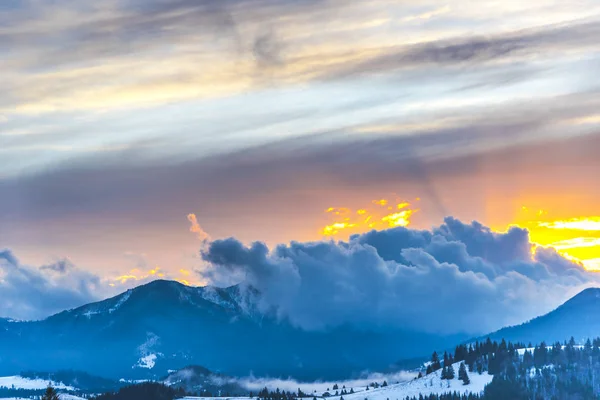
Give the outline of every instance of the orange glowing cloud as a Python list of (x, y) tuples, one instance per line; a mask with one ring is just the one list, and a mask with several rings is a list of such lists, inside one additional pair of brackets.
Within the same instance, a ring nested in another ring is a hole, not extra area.
[(323, 234), (327, 236), (332, 236), (337, 234), (342, 230), (354, 227), (357, 225), (355, 224), (344, 222), (338, 222), (327, 226), (323, 228)]
[(205, 241), (210, 239), (210, 237), (207, 232), (203, 230), (199, 223), (198, 223), (196, 215), (192, 213), (188, 214), (187, 218), (191, 225), (189, 231), (196, 234), (201, 241)]
[(585, 217), (581, 216), (567, 219), (553, 219), (550, 211), (533, 209), (523, 206), (515, 224), (529, 230), (531, 241), (538, 245), (554, 248), (562, 255), (572, 260), (579, 262), (588, 270), (600, 270), (600, 217), (596, 216)]
[(390, 227), (403, 226), (408, 226), (410, 217), (414, 211), (412, 210), (406, 210), (391, 214), (382, 218), (381, 220), (387, 223)]
[[(331, 207), (324, 211), (334, 217), (333, 221), (324, 227), (321, 231), (324, 236), (335, 236), (343, 233), (348, 235), (356, 233), (361, 233), (373, 229), (383, 229), (391, 227), (405, 226), (409, 226), (411, 217), (418, 209), (410, 209), (411, 203), (404, 201), (397, 202), (395, 207), (389, 206), (390, 201), (386, 199), (379, 199), (371, 202), (373, 206), (366, 208), (362, 208), (355, 211), (345, 207), (341, 208)], [(400, 210), (402, 211), (390, 212), (390, 210)]]
[(156, 267), (145, 272), (138, 268), (132, 269), (126, 274), (112, 278), (112, 282), (108, 284), (113, 287), (117, 284), (125, 284), (130, 281), (149, 281), (155, 279), (168, 279), (175, 280), (186, 285), (194, 284), (191, 279), (191, 271), (184, 269), (179, 269), (177, 274), (162, 271), (160, 267)]
[(136, 281), (146, 279), (152, 277), (162, 278), (166, 275), (162, 272), (161, 272), (159, 266), (148, 271), (142, 271), (137, 268), (132, 270), (127, 274), (116, 277), (112, 280), (120, 282), (122, 284), (123, 284), (130, 280)]

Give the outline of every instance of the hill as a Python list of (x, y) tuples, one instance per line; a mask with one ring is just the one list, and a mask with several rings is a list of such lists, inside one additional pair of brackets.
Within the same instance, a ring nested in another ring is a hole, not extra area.
[(258, 310), (260, 295), (255, 289), (238, 285), (226, 288), (186, 286), (177, 282), (160, 280), (136, 288), (109, 299), (62, 312), (40, 321), (0, 322), (0, 375), (14, 375), (26, 370), (46, 371), (78, 370), (113, 379), (158, 379), (189, 365), (202, 365), (215, 372), (235, 376), (292, 376), (304, 380), (345, 378), (366, 370), (384, 371), (398, 359), (421, 356), (433, 348), (443, 348), (463, 338), (439, 336), (401, 330), (381, 332), (349, 326), (323, 331), (308, 332), (297, 328), (284, 320), (278, 320), (272, 312)]
[(586, 339), (600, 336), (600, 292), (600, 288), (590, 288), (584, 290), (564, 303), (556, 309), (549, 313), (517, 326), (506, 327), (489, 335), (491, 339), (506, 339), (514, 342), (533, 343), (563, 341), (573, 336), (578, 343), (583, 343)]

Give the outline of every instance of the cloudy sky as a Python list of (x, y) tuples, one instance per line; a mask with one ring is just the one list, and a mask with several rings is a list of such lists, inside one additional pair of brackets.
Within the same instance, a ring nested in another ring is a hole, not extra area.
[[(232, 253), (254, 250), (253, 240), (273, 250), (262, 257), (274, 266), (281, 259), (295, 260), (278, 243), (344, 240), (339, 250), (376, 249), (379, 257), (368, 265), (387, 265), (398, 276), (388, 284), (391, 296), (414, 279), (399, 273), (406, 264), (432, 268), (431, 260), (396, 242), (405, 253), (389, 258), (381, 248), (350, 239), (350, 235), (405, 226), (436, 236), (414, 246), (438, 263), (447, 263), (491, 282), (488, 292), (473, 289), (491, 302), (509, 287), (527, 288), (516, 283), (498, 285), (499, 270), (510, 265), (536, 285), (544, 302), (520, 315), (507, 315), (507, 322), (547, 309), (596, 277), (583, 269), (600, 268), (600, 157), (600, 81), (600, 3), (594, 0), (480, 1), (393, 1), (345, 2), (334, 0), (142, 0), (87, 2), (68, 0), (8, 0), (0, 3), (0, 294), (0, 316), (35, 317), (102, 297), (159, 276), (196, 284), (222, 283), (254, 269), (250, 260), (240, 268)], [(474, 219), (493, 231), (506, 232), (511, 224), (527, 229), (515, 246), (527, 247), (528, 259), (491, 260), (455, 235), (439, 235), (450, 215), (469, 227)], [(468, 256), (490, 264), (487, 275), (469, 262), (436, 254), (430, 246), (443, 240), (463, 245)], [(288, 301), (278, 305), (302, 326), (320, 325), (305, 316), (312, 307)], [(520, 271), (514, 260), (555, 271), (548, 275)], [(534, 245), (552, 246), (553, 261), (539, 261)], [(565, 280), (557, 265), (576, 270), (576, 281)], [(563, 296), (545, 296), (559, 282), (568, 286)], [(32, 293), (51, 300), (31, 303)]]

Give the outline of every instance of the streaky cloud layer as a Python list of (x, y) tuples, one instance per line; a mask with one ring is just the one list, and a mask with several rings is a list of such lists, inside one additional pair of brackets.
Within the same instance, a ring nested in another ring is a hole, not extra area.
[[(426, 228), (450, 214), (464, 220), (476, 219), (500, 231), (512, 222), (530, 229), (532, 240), (583, 260), (589, 268), (597, 266), (600, 255), (593, 230), (558, 229), (531, 224), (514, 212), (524, 205), (549, 210), (551, 217), (540, 222), (573, 224), (573, 220), (598, 216), (600, 163), (596, 154), (600, 141), (600, 89), (598, 85), (600, 5), (596, 0), (515, 2), (457, 0), (442, 4), (438, 0), (345, 2), (334, 0), (144, 0), (85, 2), (74, 0), (36, 1), (3, 1), (0, 5), (0, 92), (0, 241), (28, 265), (50, 264), (49, 258), (66, 258), (103, 279), (148, 280), (153, 271), (195, 282), (183, 273), (198, 264), (197, 239), (234, 236), (242, 240), (260, 239), (272, 244), (294, 239), (303, 241), (321, 238), (323, 226), (335, 224), (329, 232), (347, 233), (360, 228), (358, 221), (324, 221), (322, 210), (335, 205), (358, 210), (368, 201), (395, 193), (403, 199), (423, 198), (414, 214), (398, 210), (391, 222)], [(194, 214), (200, 222), (191, 236), (186, 216)]]

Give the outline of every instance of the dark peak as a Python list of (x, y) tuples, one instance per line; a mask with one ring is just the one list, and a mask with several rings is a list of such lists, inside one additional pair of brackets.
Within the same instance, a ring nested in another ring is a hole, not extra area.
[(175, 280), (158, 279), (136, 287), (132, 290), (155, 290), (170, 289), (177, 288), (181, 289), (187, 286)]
[(589, 288), (585, 289), (576, 295), (563, 304), (563, 306), (578, 306), (583, 304), (594, 303), (600, 303), (600, 288)]
[(592, 297), (596, 298), (600, 298), (600, 288), (595, 287), (591, 287), (586, 289), (585, 289), (575, 296), (574, 295), (573, 299), (580, 297), (585, 297), (589, 298)]
[(244, 282), (227, 287), (219, 287), (210, 285), (204, 286), (187, 286), (177, 281), (169, 280), (159, 279), (136, 287), (132, 291), (153, 292), (158, 292), (165, 293), (169, 291), (179, 293), (201, 293), (206, 300), (220, 298), (223, 300), (235, 300), (240, 301), (244, 298), (247, 299), (256, 297), (260, 294), (258, 290), (252, 286)]
[(198, 286), (186, 285), (174, 280), (158, 279), (136, 287), (132, 290), (151, 290), (172, 289), (176, 288), (180, 289), (187, 288), (211, 289), (228, 293), (239, 293), (247, 291), (258, 294), (258, 291), (252, 286), (242, 282), (228, 287), (219, 287), (210, 285), (204, 286)]
[[(210, 303), (230, 310), (247, 314), (253, 314), (257, 290), (244, 284), (235, 285), (225, 288), (220, 288), (212, 286), (206, 286), (200, 287), (188, 286), (173, 280), (158, 279), (123, 292), (113, 297), (59, 313), (47, 318), (51, 321), (73, 315), (90, 319), (100, 315), (108, 315), (116, 313), (124, 307), (128, 308), (133, 304), (137, 307), (153, 307), (157, 302), (163, 305), (180, 305), (184, 303), (199, 307), (203, 307)], [(12, 320), (0, 318), (0, 325), (7, 325)]]

